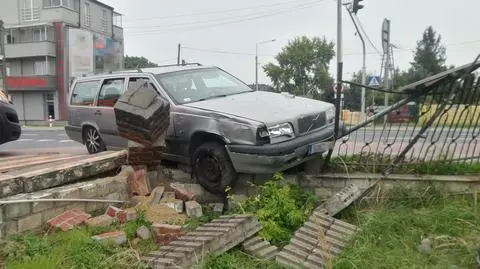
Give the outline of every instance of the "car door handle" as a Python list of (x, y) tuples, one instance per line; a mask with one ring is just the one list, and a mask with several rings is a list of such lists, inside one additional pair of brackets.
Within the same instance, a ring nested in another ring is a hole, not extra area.
[(96, 110), (94, 114), (95, 115), (97, 116), (102, 115), (102, 114), (100, 110)]

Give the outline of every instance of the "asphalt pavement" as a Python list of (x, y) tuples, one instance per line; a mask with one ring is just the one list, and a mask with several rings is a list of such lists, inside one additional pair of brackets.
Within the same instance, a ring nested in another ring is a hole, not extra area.
[[(84, 145), (71, 140), (67, 135), (62, 127), (23, 127), (22, 134), (19, 140), (0, 145), (0, 153), (11, 152), (27, 152), (31, 153), (38, 152), (48, 152), (52, 151), (56, 152), (76, 154), (86, 154), (87, 152)], [(405, 143), (411, 139), (412, 129), (406, 130), (405, 129), (393, 128), (390, 130), (383, 130), (380, 128), (364, 128), (353, 133), (348, 136), (348, 141), (363, 144), (363, 142), (373, 142)], [(432, 135), (437, 142), (456, 139), (457, 142), (464, 142), (471, 141), (473, 133), (477, 133), (479, 131), (465, 130), (458, 130), (454, 133), (452, 129), (449, 134), (446, 129), (441, 133), (430, 131), (428, 135), (428, 140), (432, 140)], [(421, 139), (419, 142), (424, 143)]]
[(16, 141), (9, 142), (2, 145), (0, 145), (0, 152), (27, 152), (31, 153), (40, 152), (56, 152), (76, 154), (83, 154), (87, 153), (85, 146), (77, 142), (73, 141), (68, 137), (63, 128), (59, 127), (24, 127), (20, 138)]

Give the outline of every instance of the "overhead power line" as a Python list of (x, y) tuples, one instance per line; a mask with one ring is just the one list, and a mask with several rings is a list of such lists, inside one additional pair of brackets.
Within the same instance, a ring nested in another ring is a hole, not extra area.
[(248, 10), (258, 10), (259, 8), (272, 7), (295, 3), (296, 4), (304, 2), (308, 2), (312, 0), (290, 0), (288, 1), (280, 2), (269, 4), (258, 5), (246, 7), (239, 8), (235, 8), (219, 10), (204, 12), (191, 13), (183, 14), (172, 15), (157, 17), (142, 18), (132, 19), (126, 19), (126, 21), (135, 21), (156, 20), (169, 20), (175, 18), (189, 17), (196, 16), (208, 15), (222, 13), (229, 13)]
[(181, 31), (188, 31), (208, 28), (239, 23), (241, 22), (252, 21), (262, 19), (268, 17), (275, 16), (281, 14), (288, 13), (299, 10), (303, 9), (310, 8), (320, 3), (326, 1), (325, 0), (321, 1), (310, 2), (309, 4), (303, 4), (288, 8), (288, 9), (277, 10), (276, 12), (270, 12), (255, 16), (251, 16), (239, 17), (237, 19), (224, 21), (223, 22), (207, 24), (203, 25), (196, 25), (200, 22), (192, 22), (192, 24), (198, 26), (190, 27), (186, 27), (176, 28), (171, 24), (168, 29), (163, 29), (149, 30), (137, 32), (132, 32), (126, 31), (132, 35), (148, 35), (156, 33), (176, 31), (176, 32)]

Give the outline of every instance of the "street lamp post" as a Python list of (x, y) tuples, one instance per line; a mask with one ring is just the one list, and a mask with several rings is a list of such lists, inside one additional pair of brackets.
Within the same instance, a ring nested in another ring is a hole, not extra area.
[(266, 43), (275, 42), (276, 40), (277, 39), (273, 39), (271, 40), (267, 40), (259, 42), (256, 43), (255, 63), (255, 87), (257, 91), (259, 90), (258, 85), (258, 51), (258, 45)]

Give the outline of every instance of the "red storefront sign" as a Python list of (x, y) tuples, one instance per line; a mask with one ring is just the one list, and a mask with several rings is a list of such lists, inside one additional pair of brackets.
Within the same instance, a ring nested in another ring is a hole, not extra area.
[(46, 78), (36, 77), (27, 77), (23, 76), (21, 77), (7, 77), (6, 79), (6, 83), (8, 88), (25, 88), (42, 87), (42, 88), (47, 86), (47, 80)]

